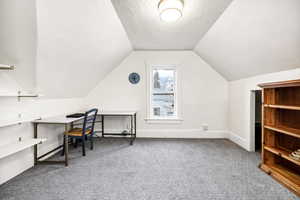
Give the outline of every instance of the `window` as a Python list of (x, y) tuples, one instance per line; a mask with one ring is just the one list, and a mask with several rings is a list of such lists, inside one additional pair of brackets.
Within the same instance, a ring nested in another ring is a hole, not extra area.
[(151, 68), (150, 75), (150, 106), (149, 110), (150, 112), (150, 118), (155, 119), (172, 119), (177, 118), (177, 73), (175, 67), (170, 67), (154, 66)]

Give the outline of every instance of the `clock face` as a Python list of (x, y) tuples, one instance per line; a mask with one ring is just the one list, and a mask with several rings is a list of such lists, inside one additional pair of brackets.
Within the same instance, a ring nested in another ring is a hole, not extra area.
[(135, 73), (131, 73), (129, 76), (129, 82), (133, 84), (137, 84), (140, 80), (140, 75), (139, 74), (134, 72)]

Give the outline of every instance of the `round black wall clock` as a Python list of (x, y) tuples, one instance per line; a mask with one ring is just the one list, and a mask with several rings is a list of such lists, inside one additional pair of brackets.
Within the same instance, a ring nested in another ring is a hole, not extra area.
[(138, 73), (132, 72), (134, 73), (129, 74), (129, 82), (133, 84), (137, 84), (140, 80), (140, 75)]

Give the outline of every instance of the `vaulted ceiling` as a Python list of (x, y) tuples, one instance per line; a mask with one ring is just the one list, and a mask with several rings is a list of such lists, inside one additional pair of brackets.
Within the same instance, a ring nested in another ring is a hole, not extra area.
[(36, 85), (39, 91), (49, 97), (81, 97), (87, 94), (133, 50), (193, 50), (217, 71), (228, 80), (235, 80), (259, 74), (291, 69), (300, 67), (300, 0), (242, 0), (186, 0), (182, 18), (174, 23), (166, 23), (161, 21), (157, 10), (158, 0), (30, 0), (30, 3), (19, 3), (23, 0), (0, 0), (0, 30), (0, 61), (9, 63), (17, 64), (17, 70), (9, 74), (18, 81), (22, 86), (29, 87)]
[(134, 49), (139, 50), (173, 50), (192, 49), (201, 57), (228, 80), (235, 80), (261, 74), (292, 69), (300, 67), (300, 0), (277, 0), (276, 3), (272, 0), (185, 0), (184, 4), (183, 17), (178, 21), (174, 23), (167, 23), (160, 20), (157, 7), (159, 0), (111, 0), (132, 44)]
[(174, 23), (167, 23), (160, 20), (158, 9), (159, 0), (111, 0), (126, 31), (134, 49), (139, 50), (192, 50), (197, 43), (210, 28), (231, 2), (233, 0), (185, 0), (184, 3), (183, 17)]
[(234, 0), (232, 3), (207, 33), (199, 42), (195, 51), (220, 73), (229, 80), (235, 80), (261, 74), (297, 68), (300, 68), (300, 0)]

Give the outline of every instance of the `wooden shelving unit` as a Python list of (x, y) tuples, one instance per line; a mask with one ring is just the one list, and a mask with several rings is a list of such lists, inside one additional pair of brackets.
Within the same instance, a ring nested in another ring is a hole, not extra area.
[(290, 110), (300, 110), (300, 106), (295, 106), (281, 105), (277, 105), (265, 104), (264, 107), (271, 108), (287, 109)]
[(299, 196), (299, 192), (298, 192), (300, 189), (299, 184), (300, 186), (300, 178), (299, 173), (295, 172), (294, 171), (279, 164), (267, 164), (269, 165), (264, 164), (262, 166), (261, 164), (261, 169), (285, 186), (289, 188), (290, 190), (294, 192)]
[(263, 121), (262, 132), (262, 162), (260, 166), (261, 169), (295, 193), (300, 197), (300, 161), (295, 159), (290, 156), (291, 152), (300, 149), (300, 80), (288, 81), (262, 84), (258, 85), (263, 89), (263, 96), (262, 117)]
[(280, 133), (288, 135), (295, 137), (300, 138), (300, 130), (298, 129), (291, 128), (283, 126), (277, 126), (277, 127), (275, 126), (265, 125), (264, 128), (267, 129)]
[(265, 146), (264, 148), (265, 150), (275, 154), (294, 163), (300, 166), (300, 161), (294, 159), (289, 156), (291, 152), (291, 151), (284, 149), (277, 148)]

